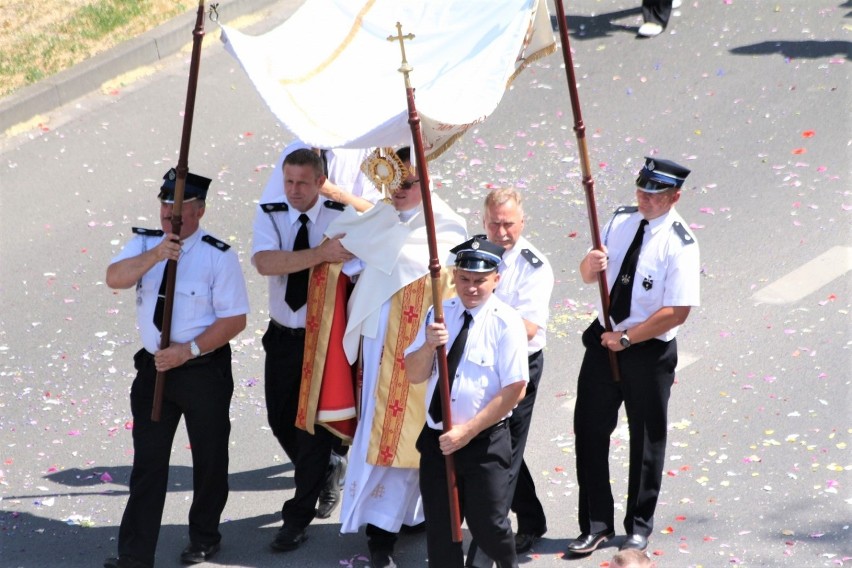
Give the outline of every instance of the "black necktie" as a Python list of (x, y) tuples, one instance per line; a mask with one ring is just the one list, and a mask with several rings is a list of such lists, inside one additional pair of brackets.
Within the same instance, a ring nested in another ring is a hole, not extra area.
[[(455, 375), (463, 353), (464, 351), (470, 325), (473, 319), (472, 315), (468, 311), (464, 311), (464, 322), (462, 327), (452, 345), (447, 357), (449, 390), (451, 391)], [(433, 420), (436, 424), (442, 422), (442, 410), (440, 392), (440, 386), (437, 385), (430, 404), (429, 413)]]
[(616, 324), (624, 320), (629, 316), (634, 277), (637, 265), (645, 227), (649, 222), (643, 218), (636, 233), (627, 251), (611, 291), (610, 316)]
[(167, 280), (168, 266), (167, 263), (164, 269), (159, 289), (153, 318), (153, 322), (157, 329), (162, 332), (163, 317), (164, 313), (165, 296)]
[[(307, 297), (309, 269), (306, 269), (301, 271), (289, 274), (285, 295), (285, 301), (292, 311), (296, 312), (306, 304)], [(303, 250), (309, 248), (309, 244), (307, 224), (309, 217), (303, 213), (298, 217), (301, 225), (298, 231), (294, 242), (293, 251)]]

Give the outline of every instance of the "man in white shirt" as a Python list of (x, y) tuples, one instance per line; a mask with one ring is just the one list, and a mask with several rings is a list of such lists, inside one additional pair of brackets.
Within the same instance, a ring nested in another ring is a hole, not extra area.
[[(690, 170), (669, 160), (648, 158), (635, 183), (636, 206), (621, 206), (604, 229), (603, 250), (592, 249), (581, 261), (580, 272), (585, 283), (595, 282), (604, 269), (611, 287), (609, 316), (612, 331), (605, 331), (603, 310), (582, 336), (586, 349), (578, 379), (574, 418), (580, 535), (568, 544), (570, 554), (588, 554), (614, 536), (614, 506), (608, 462), (610, 437), (617, 424), (619, 407), (624, 403), (630, 435), (630, 455), (628, 492), (623, 523), (627, 536), (619, 548), (645, 551), (653, 528), (653, 518), (661, 486), (667, 435), (667, 409), (677, 365), (677, 333), (693, 306), (699, 306), (700, 271), (699, 248), (694, 236), (674, 207), (681, 197), (681, 187)], [(610, 352), (616, 353), (621, 381), (614, 381)]]
[[(143, 347), (133, 357), (137, 373), (130, 394), (133, 425), (134, 460), (129, 484), (130, 492), (118, 536), (118, 557), (106, 559), (105, 568), (150, 568), (153, 564), (166, 496), (168, 472), (173, 439), (183, 416), (192, 451), (193, 471), (193, 496), (189, 516), (189, 543), (180, 556), (184, 564), (209, 561), (220, 549), (219, 522), (228, 497), (229, 408), (234, 386), (229, 341), (244, 329), (249, 308), (247, 291), (238, 257), (229, 245), (208, 234), (201, 226), (210, 179), (188, 172), (185, 180), (180, 233), (175, 235), (172, 223), (177, 174), (172, 168), (164, 177), (159, 196), (161, 229), (133, 228), (134, 236), (108, 266), (105, 283), (112, 289), (135, 288), (137, 321)], [(165, 322), (166, 267), (168, 261), (177, 261), (169, 346), (161, 345), (161, 335)], [(167, 372), (159, 421), (151, 420), (157, 372)]]
[[(517, 522), (515, 540), (517, 553), (527, 552), (547, 530), (546, 515), (536, 492), (533, 478), (523, 458), (532, 419), (532, 415), (544, 364), (543, 349), (546, 343), (546, 326), (549, 315), (549, 305), (554, 282), (553, 271), (547, 258), (523, 236), (525, 220), (521, 194), (513, 188), (498, 188), (490, 191), (485, 198), (483, 224), (487, 234), (475, 238), (484, 238), (507, 249), (498, 268), (500, 280), (495, 293), (500, 299), (517, 310), (523, 319), (528, 340), (529, 381), (524, 398), (513, 411), (509, 424), (512, 442), (512, 458), (509, 497)], [(481, 568), (490, 568), (494, 563), (479, 551), (474, 539), (468, 550), (466, 566)]]
[[(427, 420), (416, 446), (421, 451), (420, 482), (426, 520), (428, 558), (430, 566), (460, 568), (464, 562), (462, 543), (452, 542), (445, 456), (453, 454), (461, 515), (481, 548), (501, 568), (514, 568), (518, 566), (512, 529), (507, 516), (509, 504), (508, 490), (512, 449), (507, 420), (523, 394), (528, 381), (527, 338), (521, 316), (493, 293), (501, 277), (497, 272), (503, 248), (487, 241), (474, 240), (468, 248), (457, 251), (453, 275), (458, 297), (443, 302), (444, 322), (436, 323), (432, 312), (427, 314), (426, 324), (406, 352), (405, 363), (408, 379), (415, 384), (427, 381)], [(436, 351), (440, 345), (451, 345), (447, 358), (452, 426), (445, 433), (438, 381)]]
[(316, 506), (320, 493), (324, 487), (332, 449), (338, 443), (335, 435), (321, 427), (312, 434), (295, 426), (302, 377), (302, 364), (304, 355), (308, 273), (310, 268), (325, 262), (343, 262), (353, 257), (336, 238), (325, 239), (324, 233), (330, 222), (343, 211), (344, 205), (320, 198), (320, 189), (326, 180), (321, 159), (312, 149), (300, 148), (288, 154), (283, 161), (283, 186), (277, 198), (259, 203), (255, 220), (252, 251), (252, 262), (260, 274), (268, 277), (270, 324), (262, 340), (266, 352), (265, 371), (265, 390), (268, 420), (273, 433), (294, 465), (295, 495), (282, 505), (283, 524), (271, 546), (278, 551), (295, 550), (307, 537), (305, 530), (316, 515)]

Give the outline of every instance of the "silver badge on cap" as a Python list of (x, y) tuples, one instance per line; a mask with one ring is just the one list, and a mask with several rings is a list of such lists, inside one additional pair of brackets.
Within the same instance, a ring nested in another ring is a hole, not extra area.
[(649, 171), (654, 171), (656, 166), (655, 167), (655, 163), (653, 160), (649, 160), (647, 166), (646, 166)]
[(478, 241), (474, 241), (471, 245), (471, 247), (473, 250), (477, 250), (480, 248), (480, 244)]

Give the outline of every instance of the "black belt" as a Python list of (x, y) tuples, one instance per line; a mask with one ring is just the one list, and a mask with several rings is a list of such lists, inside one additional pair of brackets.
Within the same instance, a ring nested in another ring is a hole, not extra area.
[(286, 335), (294, 337), (305, 337), (305, 328), (291, 328), (284, 326), (275, 320), (270, 318), (270, 323), (273, 327), (277, 329)]
[[(487, 437), (491, 435), (494, 432), (503, 428), (507, 427), (508, 423), (508, 419), (503, 419), (494, 424), (478, 433), (473, 439), (477, 439)], [(433, 428), (427, 426), (428, 430), (430, 430), (434, 435), (439, 436), (443, 434), (443, 430)]]
[[(225, 345), (215, 350), (191, 359), (190, 359), (178, 368), (187, 368), (210, 363), (217, 356), (222, 353), (225, 349), (229, 348), (229, 345)], [(142, 351), (143, 355), (153, 361), (154, 355), (150, 354), (147, 350), (143, 349)]]
[[(634, 351), (642, 350), (648, 347), (665, 343), (667, 343), (656, 338), (652, 338), (643, 342), (632, 343), (628, 349)], [(606, 331), (605, 327), (601, 324), (599, 320), (595, 319), (591, 325), (597, 330), (598, 338), (604, 332)]]
[(488, 437), (493, 433), (499, 430), (506, 428), (508, 425), (508, 419), (504, 419), (499, 421), (493, 425), (485, 429), (475, 436), (474, 439)]

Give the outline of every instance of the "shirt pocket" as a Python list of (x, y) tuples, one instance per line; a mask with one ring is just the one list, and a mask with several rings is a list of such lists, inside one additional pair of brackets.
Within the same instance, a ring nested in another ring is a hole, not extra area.
[(640, 266), (636, 272), (633, 292), (632, 297), (632, 302), (644, 313), (646, 317), (658, 309), (663, 288), (664, 288), (663, 274), (655, 270)]
[(160, 284), (160, 280), (154, 277), (150, 277), (146, 274), (143, 278), (138, 281), (136, 287), (136, 298), (137, 306), (142, 306), (150, 297), (151, 306), (151, 310), (155, 309), (158, 298)]
[(203, 317), (210, 311), (211, 301), (211, 292), (207, 283), (202, 281), (182, 280), (178, 280), (175, 284), (175, 302), (174, 300), (175, 311), (186, 323), (190, 324), (198, 319)]
[(477, 379), (480, 381), (480, 388), (484, 388), (487, 384), (488, 380), (488, 373), (484, 372), (485, 369), (494, 369), (496, 359), (493, 351), (478, 347), (474, 347), (468, 351), (466, 359), (474, 368), (480, 368)]
[(477, 347), (473, 347), (468, 352), (466, 359), (473, 364), (482, 367), (493, 367), (495, 359), (494, 353), (493, 351)]

